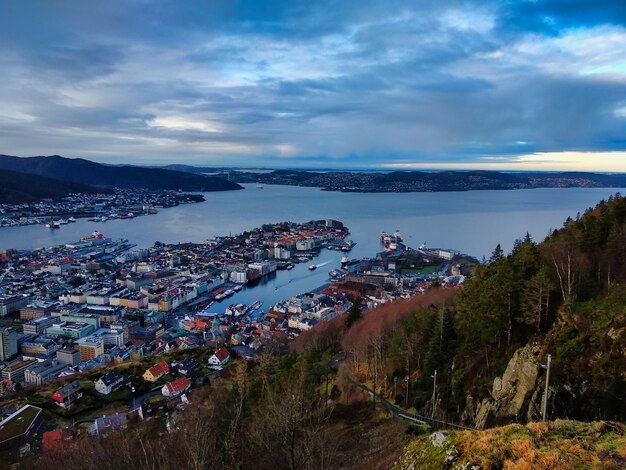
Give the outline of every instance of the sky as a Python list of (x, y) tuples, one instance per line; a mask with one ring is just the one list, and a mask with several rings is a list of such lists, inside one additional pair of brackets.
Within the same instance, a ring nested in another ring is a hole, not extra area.
[(240, 0), (166, 1), (0, 0), (0, 153), (22, 156), (57, 154), (111, 163), (327, 168), (553, 170), (626, 171), (626, 0), (446, 1)]

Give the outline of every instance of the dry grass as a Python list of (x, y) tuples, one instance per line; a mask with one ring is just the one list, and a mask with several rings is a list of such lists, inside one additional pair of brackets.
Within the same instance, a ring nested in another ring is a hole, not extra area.
[[(457, 457), (454, 464), (458, 467), (466, 464), (468, 469), (475, 465), (482, 469), (533, 470), (572, 469), (618, 469), (626, 467), (626, 426), (622, 424), (604, 422), (586, 423), (559, 420), (551, 423), (530, 423), (525, 426), (517, 424), (475, 432), (468, 431), (448, 433), (447, 444), (455, 449)], [(407, 449), (404, 460), (410, 457), (414, 460), (401, 468), (410, 468), (412, 463), (415, 468), (438, 468), (431, 463), (441, 454), (440, 450), (432, 447), (427, 439), (422, 438), (413, 442)], [(441, 459), (437, 462), (440, 468), (455, 468)]]

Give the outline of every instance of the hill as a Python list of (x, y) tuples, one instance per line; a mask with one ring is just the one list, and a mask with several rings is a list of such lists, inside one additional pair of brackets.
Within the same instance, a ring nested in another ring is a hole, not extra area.
[(5, 155), (0, 155), (0, 169), (32, 174), (76, 183), (96, 186), (140, 188), (152, 190), (214, 191), (242, 189), (240, 185), (222, 178), (163, 169), (123, 165), (117, 166), (101, 164), (83, 159), (72, 159), (59, 156), (42, 156), (25, 158)]
[(483, 431), (475, 431), (450, 432), (446, 434), (438, 433), (418, 438), (409, 444), (393, 468), (399, 470), (418, 468), (423, 469), (478, 468), (483, 469), (505, 468), (510, 469), (555, 469), (559, 468), (578, 469), (594, 468), (617, 469), (626, 467), (626, 426), (617, 423), (607, 422), (581, 423), (583, 422), (557, 420), (549, 423), (530, 423), (525, 426), (517, 424)]
[[(511, 254), (505, 255), (498, 245), (489, 261), (482, 265), (454, 296), (408, 310), (401, 304), (392, 304), (371, 312), (364, 312), (363, 317), (349, 328), (338, 318), (333, 327), (324, 325), (302, 334), (294, 345), (299, 350), (315, 349), (347, 352), (353, 360), (345, 362), (350, 374), (362, 383), (375, 384), (389, 400), (425, 416), (434, 414), (439, 420), (481, 428), (516, 422), (525, 422), (540, 419), (546, 376), (543, 366), (549, 353), (552, 359), (548, 404), (548, 418), (625, 420), (626, 414), (626, 311), (626, 199), (618, 194), (564, 224), (540, 244), (527, 236), (517, 241)], [(397, 394), (392, 393), (398, 383)]]
[(19, 203), (36, 201), (44, 198), (57, 199), (64, 197), (71, 193), (82, 193), (87, 194), (108, 193), (112, 191), (102, 188), (96, 188), (91, 186), (44, 177), (36, 175), (0, 169), (0, 203), (7, 204)]
[[(443, 171), (439, 172), (399, 171), (386, 173), (374, 172), (329, 171), (319, 172), (296, 170), (277, 170), (263, 173), (231, 170), (226, 172), (232, 180), (242, 183), (251, 183), (258, 182), (266, 184), (294, 185), (348, 192), (417, 192), (522, 189), (562, 187), (626, 187), (626, 174), (606, 174), (579, 172), (549, 173), (508, 173), (493, 171)], [(182, 171), (193, 171), (186, 167), (182, 167)]]

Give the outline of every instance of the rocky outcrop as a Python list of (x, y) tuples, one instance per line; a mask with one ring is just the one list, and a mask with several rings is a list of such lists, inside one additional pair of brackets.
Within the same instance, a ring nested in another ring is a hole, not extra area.
[(540, 407), (542, 394), (538, 387), (538, 381), (543, 375), (541, 366), (538, 360), (539, 349), (535, 346), (528, 345), (517, 350), (511, 359), (502, 377), (498, 377), (494, 380), (490, 398), (485, 398), (478, 404), (469, 396), (467, 401), (471, 409), (466, 409), (466, 417), (474, 416), (474, 426), (481, 429), (503, 423), (512, 422), (528, 421), (537, 418)]

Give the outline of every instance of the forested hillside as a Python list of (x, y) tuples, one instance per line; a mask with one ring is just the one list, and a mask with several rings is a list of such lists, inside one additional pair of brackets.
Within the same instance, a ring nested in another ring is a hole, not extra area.
[[(550, 417), (625, 419), (626, 323), (626, 200), (618, 194), (564, 224), (541, 243), (536, 243), (527, 235), (516, 242), (511, 254), (505, 255), (498, 245), (486, 265), (480, 267), (453, 299), (443, 290), (441, 302), (406, 313), (396, 306), (367, 313), (349, 329), (326, 325), (302, 336), (296, 345), (348, 351), (351, 355), (350, 372), (364, 382), (375, 380), (381, 393), (430, 415), (433, 409), (432, 396), (435, 370), (437, 374), (435, 414), (443, 419), (481, 426), (538, 418), (544, 374), (540, 365), (549, 353), (553, 355)], [(525, 377), (512, 376), (510, 371), (503, 377), (512, 358), (518, 361), (517, 368), (529, 367)], [(481, 401), (498, 398), (498, 410), (486, 401), (481, 412)], [(512, 407), (504, 401), (515, 401)]]

